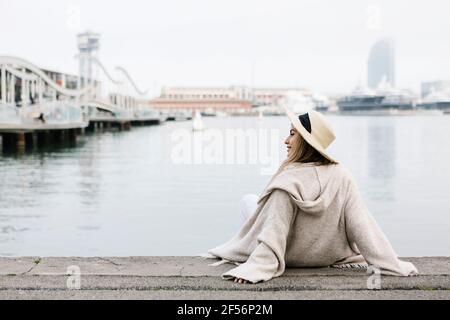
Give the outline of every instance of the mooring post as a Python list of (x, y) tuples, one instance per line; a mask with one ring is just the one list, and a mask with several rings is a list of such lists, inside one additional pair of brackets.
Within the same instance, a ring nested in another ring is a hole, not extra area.
[[(77, 130), (75, 129), (69, 129), (69, 138), (71, 142), (76, 142), (77, 138)], [(85, 128), (81, 128), (80, 130), (84, 129)]]
[(55, 131), (55, 134), (59, 135), (58, 136), (59, 143), (60, 142), (64, 142), (66, 135), (66, 130), (59, 130)]
[(3, 133), (2, 136), (2, 146), (3, 150), (5, 150), (9, 148), (10, 148), (11, 142), (10, 134), (11, 135), (12, 134), (7, 133)]
[(87, 127), (87, 131), (90, 132), (94, 131), (94, 122), (91, 121), (91, 123), (90, 121)]
[(16, 134), (16, 145), (18, 149), (25, 149), (26, 145), (25, 133), (23, 132), (21, 132)]
[(52, 143), (52, 135), (50, 131), (49, 130), (45, 130), (43, 136), (44, 134), (44, 144), (47, 146)]
[(25, 133), (25, 143), (27, 148), (33, 148), (34, 146), (33, 136), (33, 132), (29, 132)]
[(38, 136), (37, 132), (32, 132), (31, 135), (31, 139), (33, 148), (37, 148), (38, 146)]
[(73, 129), (77, 135), (84, 135), (86, 131), (86, 128), (82, 127), (84, 128), (81, 128)]
[(59, 130), (49, 130), (49, 132), (51, 139), (51, 143), (54, 144), (57, 142), (58, 142)]
[(47, 136), (46, 131), (39, 131), (36, 133), (37, 137), (37, 144), (40, 145), (46, 145), (48, 141), (47, 140)]

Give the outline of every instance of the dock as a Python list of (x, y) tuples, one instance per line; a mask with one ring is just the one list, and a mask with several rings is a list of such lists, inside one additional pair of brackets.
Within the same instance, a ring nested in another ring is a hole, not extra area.
[(0, 149), (14, 149), (19, 150), (54, 141), (63, 141), (67, 137), (75, 141), (78, 135), (84, 134), (85, 130), (93, 132), (99, 129), (117, 128), (121, 130), (130, 130), (132, 126), (153, 125), (161, 124), (170, 118), (177, 120), (188, 120), (187, 114), (183, 119), (175, 111), (171, 114), (163, 114), (149, 105), (146, 93), (139, 90), (125, 69), (121, 68), (116, 68), (120, 74), (125, 75), (125, 79), (113, 78), (100, 61), (94, 57), (84, 57), (85, 62), (96, 66), (101, 72), (103, 82), (86, 75), (71, 75), (45, 70), (22, 58), (10, 56), (0, 56)]
[(213, 267), (208, 265), (219, 260), (190, 256), (150, 256), (142, 257), (0, 257), (0, 299), (182, 299), (190, 300), (205, 299), (259, 299), (263, 300), (318, 299), (450, 299), (450, 257), (420, 257), (400, 258), (414, 263), (421, 274), (413, 277), (398, 277), (381, 275), (378, 289), (368, 289), (369, 276), (364, 269), (306, 268), (287, 268), (283, 275), (266, 282), (254, 284), (239, 284), (221, 278), (222, 273), (235, 266), (229, 263)]

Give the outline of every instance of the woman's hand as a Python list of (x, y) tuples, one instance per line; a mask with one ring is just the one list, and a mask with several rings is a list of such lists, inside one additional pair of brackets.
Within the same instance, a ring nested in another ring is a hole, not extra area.
[(241, 283), (245, 284), (250, 282), (249, 281), (241, 278), (234, 278), (234, 282), (237, 283)]

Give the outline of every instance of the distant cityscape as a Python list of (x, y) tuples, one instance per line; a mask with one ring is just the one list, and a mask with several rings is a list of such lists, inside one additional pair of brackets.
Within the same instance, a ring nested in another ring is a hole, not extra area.
[(337, 96), (328, 96), (310, 91), (306, 88), (265, 88), (238, 86), (212, 88), (204, 87), (163, 87), (160, 96), (148, 102), (152, 107), (162, 110), (200, 110), (206, 114), (211, 114), (225, 112), (238, 112), (245, 113), (258, 111), (267, 114), (282, 114), (281, 104), (288, 104), (293, 110), (299, 112), (313, 108), (323, 112), (374, 114), (408, 114), (420, 112), (441, 114), (450, 112), (450, 80), (440, 80), (421, 83), (421, 92), (419, 96), (410, 90), (395, 87), (395, 41), (390, 38), (385, 38), (376, 42), (369, 51), (367, 70), (367, 84), (358, 84), (352, 92)]
[[(311, 109), (315, 109), (323, 112), (340, 113), (385, 114), (407, 114), (421, 112), (442, 114), (450, 112), (450, 80), (437, 80), (429, 82), (422, 82), (420, 94), (396, 86), (395, 40), (389, 38), (383, 38), (373, 44), (369, 51), (367, 63), (367, 83), (359, 83), (351, 93), (329, 96), (300, 87), (257, 87), (243, 86), (213, 87), (177, 87), (163, 86), (160, 92), (150, 98), (140, 92), (126, 71), (121, 68), (129, 83), (136, 89), (134, 94), (124, 93), (123, 90), (110, 91), (103, 101), (107, 104), (115, 105), (127, 102), (127, 107), (138, 106), (163, 113), (192, 113), (197, 111), (210, 116), (225, 114), (237, 115), (248, 114), (258, 114), (275, 115), (283, 113), (282, 105), (288, 105), (293, 111), (300, 112)], [(78, 37), (79, 57), (79, 76), (46, 69), (40, 70), (62, 89), (78, 90), (91, 85), (96, 87), (95, 91), (105, 93), (103, 87), (105, 82), (116, 83), (98, 60), (100, 34), (87, 32)], [(8, 98), (19, 108), (24, 97), (21, 85), (21, 79), (17, 78), (13, 98)], [(8, 99), (4, 88), (9, 84), (3, 71), (0, 75), (0, 96), (4, 103)], [(103, 80), (98, 77), (98, 69), (103, 69), (105, 76)], [(28, 96), (24, 99), (33, 101), (37, 97)], [(56, 91), (56, 100), (61, 95)], [(106, 110), (97, 110), (101, 113)]]

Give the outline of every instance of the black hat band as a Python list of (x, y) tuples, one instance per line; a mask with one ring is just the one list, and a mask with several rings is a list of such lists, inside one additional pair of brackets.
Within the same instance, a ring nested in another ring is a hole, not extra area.
[(303, 127), (311, 134), (311, 123), (310, 121), (309, 114), (307, 113), (303, 114), (298, 116), (298, 117)]

